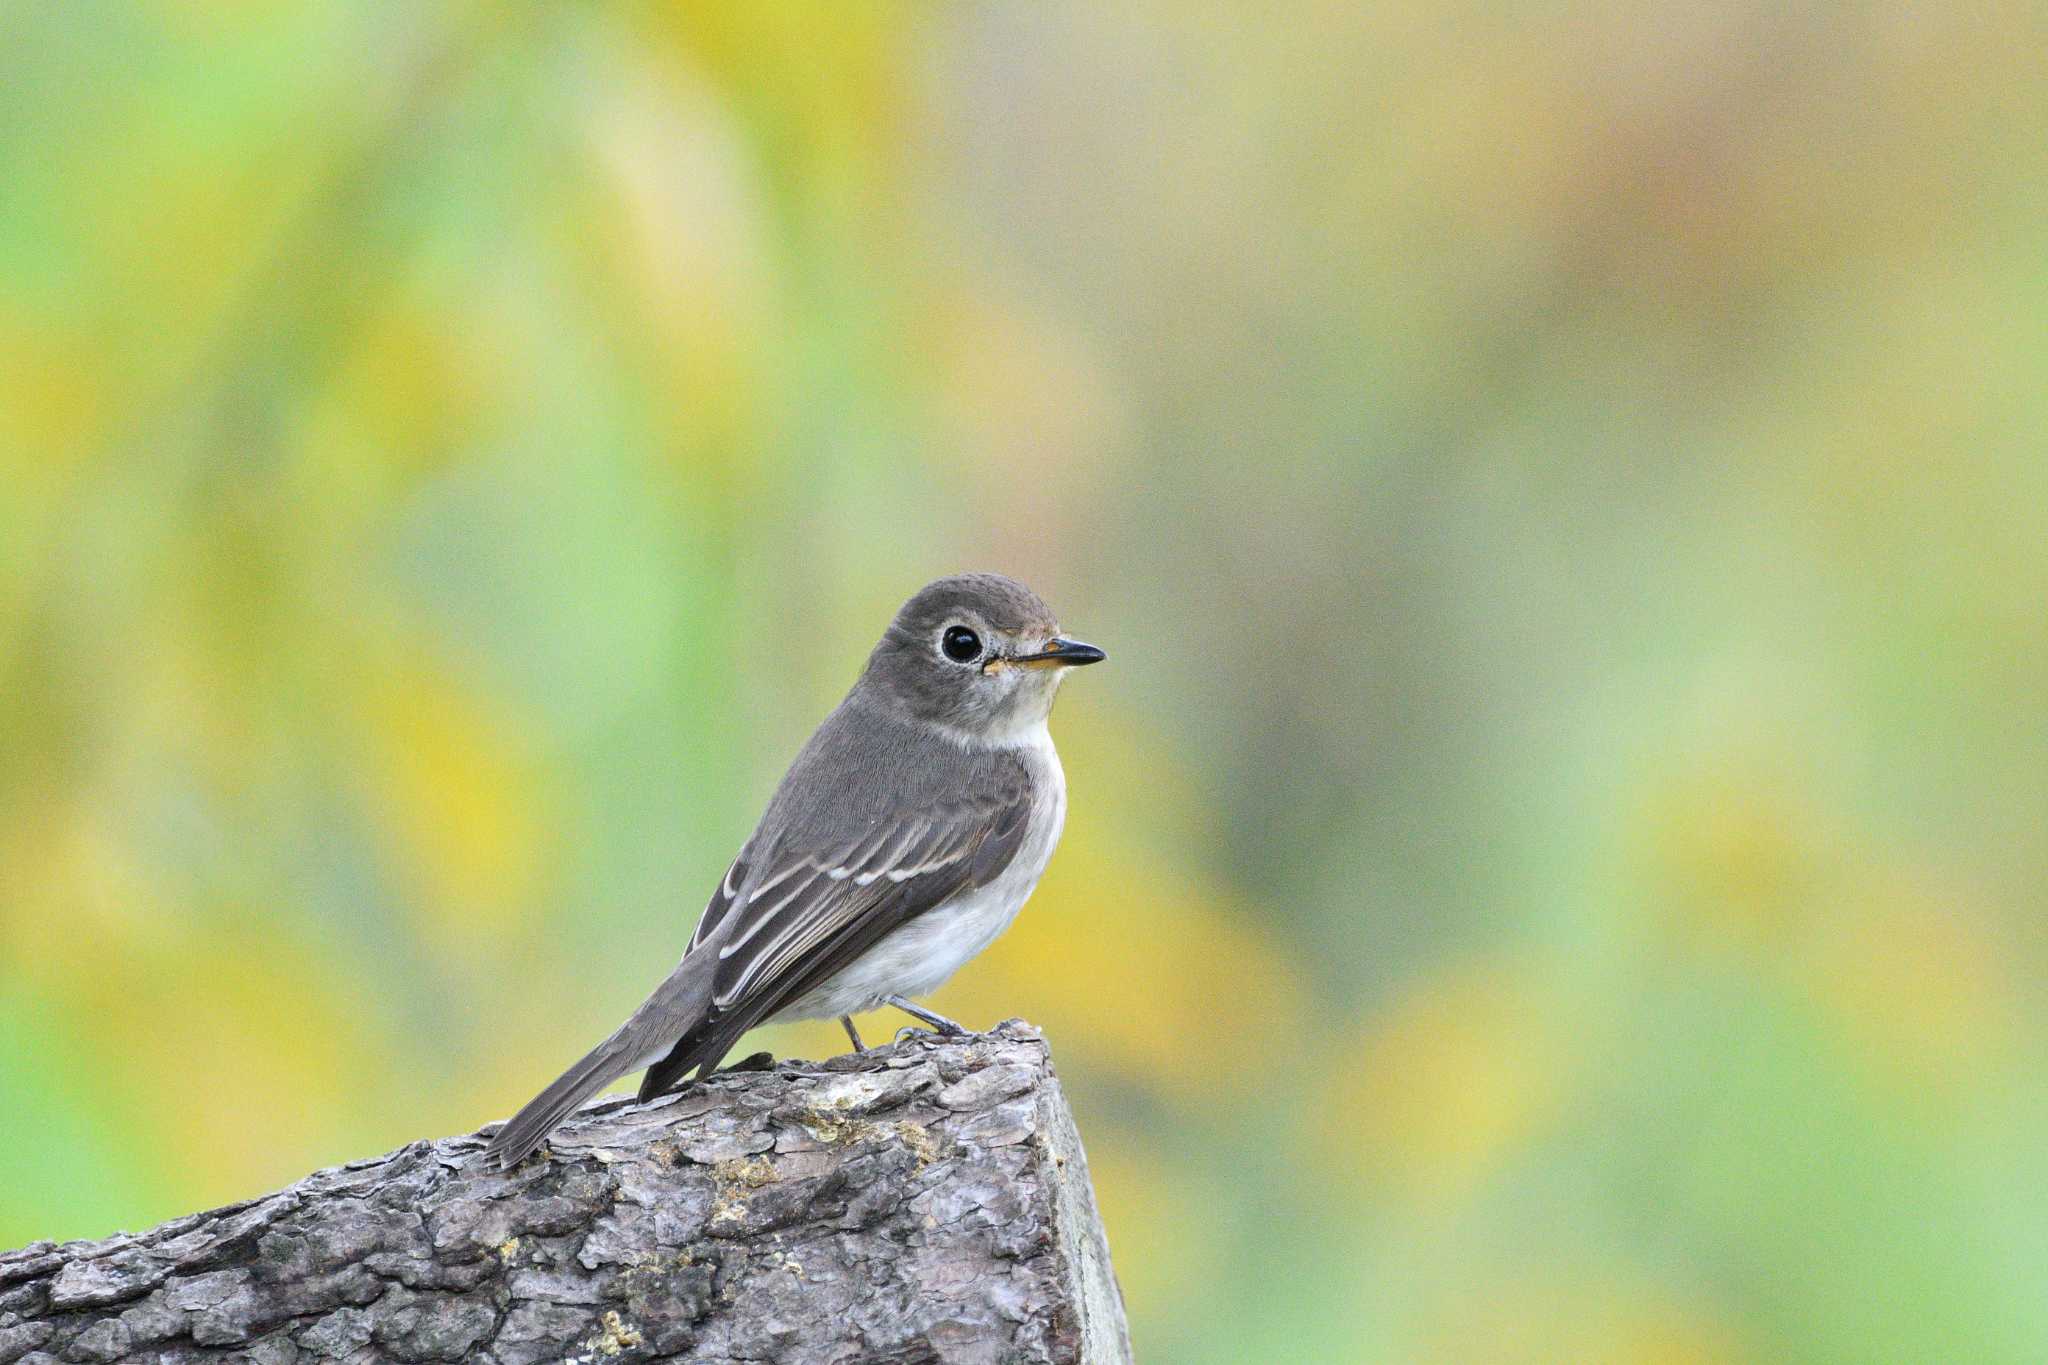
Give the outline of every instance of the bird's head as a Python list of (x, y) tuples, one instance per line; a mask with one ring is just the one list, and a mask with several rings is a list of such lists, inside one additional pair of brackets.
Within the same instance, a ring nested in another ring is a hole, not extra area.
[(904, 604), (871, 655), (862, 682), (879, 703), (915, 720), (940, 726), (963, 743), (998, 744), (1014, 742), (1043, 724), (1060, 682), (1069, 668), (1103, 660), (1103, 650), (1064, 636), (1047, 605), (1024, 585), (996, 573), (971, 573), (942, 578), (924, 587)]

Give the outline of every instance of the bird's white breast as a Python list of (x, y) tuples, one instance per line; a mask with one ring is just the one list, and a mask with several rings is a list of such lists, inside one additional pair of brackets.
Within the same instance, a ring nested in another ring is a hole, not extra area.
[(1015, 747), (1033, 768), (1033, 805), (1021, 847), (1004, 869), (990, 883), (957, 896), (905, 925), (801, 1000), (777, 1013), (781, 1019), (836, 1017), (876, 1008), (891, 993), (914, 998), (930, 993), (996, 940), (1014, 919), (1035, 888), (1060, 838), (1066, 812), (1065, 777), (1048, 732), (1042, 723)]

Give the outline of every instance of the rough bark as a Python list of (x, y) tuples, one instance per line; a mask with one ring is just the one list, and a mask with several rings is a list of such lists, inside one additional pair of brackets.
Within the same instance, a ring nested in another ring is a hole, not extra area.
[(428, 1142), (318, 1173), (263, 1199), (178, 1219), (143, 1233), (0, 1253), (0, 1365), (18, 1361), (476, 1361), (1023, 1362), (1116, 1362), (1130, 1359), (1122, 1307), (1077, 1135), (1040, 1034), (1013, 1020), (989, 1034), (954, 1040), (914, 1039), (860, 1056), (728, 1073), (643, 1106), (617, 1099), (584, 1109), (537, 1155), (503, 1176), (482, 1171), (483, 1133)]

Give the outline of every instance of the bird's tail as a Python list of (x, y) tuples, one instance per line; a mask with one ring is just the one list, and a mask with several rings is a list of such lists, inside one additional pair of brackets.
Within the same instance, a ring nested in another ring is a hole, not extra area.
[(653, 1062), (705, 1017), (709, 1004), (717, 953), (702, 951), (687, 954), (673, 972), (615, 1033), (577, 1062), (503, 1125), (487, 1149), (485, 1160), (490, 1169), (508, 1170), (536, 1149), (551, 1131), (588, 1098), (619, 1077)]

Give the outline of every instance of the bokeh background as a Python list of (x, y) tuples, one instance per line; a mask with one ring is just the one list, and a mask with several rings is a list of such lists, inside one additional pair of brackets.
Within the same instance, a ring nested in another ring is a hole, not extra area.
[[(441, 3), (401, 6), (7, 5), (0, 36), (0, 1245), (129, 1229), (511, 1111), (659, 978), (781, 770), (910, 589), (965, 566), (1020, 574), (1113, 661), (1071, 681), (1056, 717), (1074, 815), (1029, 914), (934, 1004), (981, 1025), (1018, 1013), (1047, 1028), (1079, 1113), (1142, 1356), (1159, 1362), (2048, 1360), (2048, 156), (2048, 25), (2039, 6), (1381, 2), (1357, 6)], [(755, 1035), (782, 1055), (839, 1051), (827, 1025)]]

